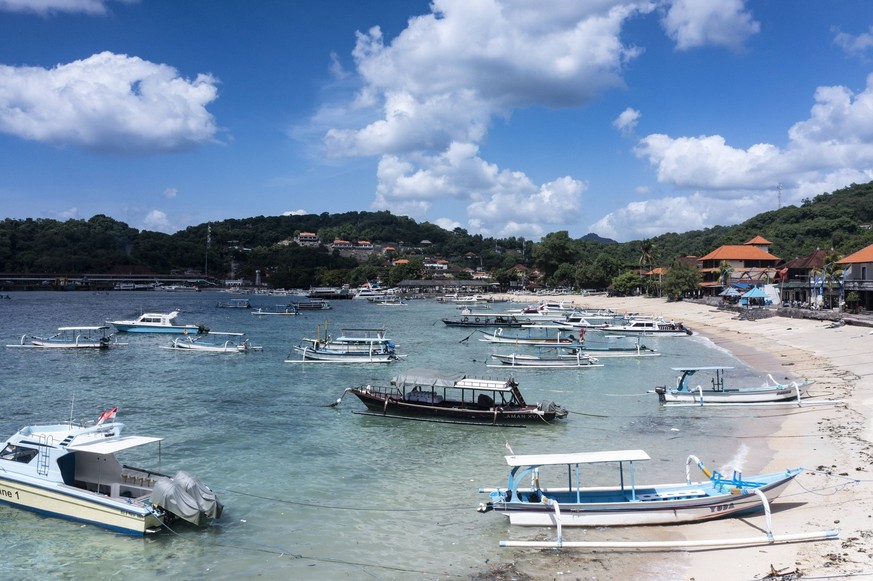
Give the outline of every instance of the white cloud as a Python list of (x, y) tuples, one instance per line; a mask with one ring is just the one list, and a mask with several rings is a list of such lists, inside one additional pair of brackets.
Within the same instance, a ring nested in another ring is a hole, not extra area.
[[(62, 12), (69, 13), (103, 14), (107, 12), (106, 4), (110, 0), (0, 0), (0, 11), (13, 12), (31, 12), (43, 15)], [(138, 0), (116, 0), (126, 3), (133, 3)]]
[(167, 233), (174, 231), (165, 212), (158, 210), (151, 210), (143, 219), (143, 229)]
[(205, 107), (217, 98), (217, 81), (209, 75), (201, 74), (192, 81), (182, 78), (174, 68), (125, 55), (104, 52), (93, 56), (49, 69), (0, 65), (0, 131), (26, 139), (60, 146), (73, 145), (95, 151), (113, 153), (155, 153), (190, 149), (204, 143), (214, 141), (217, 128), (213, 117)]
[(301, 216), (306, 215), (309, 213), (307, 211), (302, 209), (298, 209), (298, 210), (287, 211), (282, 213), (283, 216)]
[(468, 204), (467, 213), (469, 226), (484, 235), (540, 237), (544, 232), (543, 224), (564, 225), (578, 220), (581, 212), (581, 195), (585, 188), (583, 183), (568, 176), (537, 186), (522, 172), (503, 170), (480, 159), (477, 146), (467, 143), (453, 143), (447, 151), (435, 156), (385, 156), (380, 160), (377, 174), (379, 181), (374, 207), (423, 219), (436, 201), (445, 198), (459, 199)]
[(647, 237), (663, 231), (683, 232), (713, 224), (733, 224), (744, 220), (766, 209), (776, 209), (779, 203), (776, 191), (777, 184), (783, 184), (781, 204), (786, 205), (855, 183), (864, 183), (873, 180), (873, 73), (864, 91), (856, 94), (847, 88), (839, 86), (818, 87), (808, 119), (797, 122), (787, 130), (787, 145), (783, 148), (770, 144), (757, 144), (745, 149), (730, 146), (721, 135), (673, 138), (662, 134), (652, 134), (640, 140), (634, 150), (638, 156), (649, 161), (655, 169), (658, 182), (675, 189), (677, 195), (665, 199), (636, 202), (606, 216), (591, 226), (592, 231), (621, 241)]
[(176, 188), (168, 187), (162, 193), (163, 198), (171, 199), (175, 198), (177, 196), (178, 192)]
[(641, 115), (639, 111), (628, 106), (613, 122), (613, 126), (619, 130), (624, 135), (630, 135), (636, 127)]
[(681, 51), (707, 45), (716, 45), (738, 50), (742, 48), (747, 38), (759, 32), (761, 26), (746, 9), (744, 0), (673, 0), (662, 22), (663, 28)]
[(834, 38), (834, 43), (842, 49), (846, 53), (851, 56), (863, 55), (873, 48), (873, 25), (867, 31), (856, 35), (852, 35), (848, 33), (840, 32), (836, 32)]

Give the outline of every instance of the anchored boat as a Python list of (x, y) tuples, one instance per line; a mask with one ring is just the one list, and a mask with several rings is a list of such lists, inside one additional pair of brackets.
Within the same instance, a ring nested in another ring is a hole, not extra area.
[(0, 452), (0, 502), (43, 514), (96, 525), (116, 531), (136, 535), (154, 532), (180, 518), (200, 527), (221, 516), (223, 506), (210, 489), (188, 473), (181, 471), (172, 477), (147, 469), (133, 467), (120, 462), (115, 454), (137, 447), (160, 442), (161, 438), (123, 435), (124, 424), (113, 420), (118, 408), (114, 408), (101, 415), (96, 424), (88, 426), (71, 423), (27, 426), (21, 429), (9, 438)]
[(167, 313), (144, 313), (134, 320), (129, 320), (107, 321), (107, 324), (113, 325), (119, 332), (142, 333), (207, 333), (209, 329), (202, 325), (184, 324), (180, 324), (176, 321), (179, 314), (178, 310)]
[[(343, 395), (350, 392), (359, 398), (371, 412), (386, 415), (423, 418), (438, 421), (460, 421), (488, 425), (498, 425), (510, 421), (546, 423), (567, 417), (568, 411), (553, 402), (545, 401), (535, 404), (528, 404), (520, 392), (517, 382), (513, 379), (493, 379), (472, 377), (462, 373), (449, 373), (426, 369), (412, 369), (393, 378), (388, 386), (374, 386), (369, 384), (345, 389)], [(337, 405), (342, 400), (342, 396), (333, 404)]]
[(49, 337), (29, 336), (31, 342), (27, 343), (28, 335), (22, 336), (19, 344), (7, 345), (7, 347), (23, 347), (75, 349), (108, 349), (112, 341), (112, 335), (109, 331), (111, 327), (105, 326), (73, 326), (59, 327), (57, 333)]
[[(696, 405), (713, 404), (748, 404), (796, 401), (808, 396), (807, 389), (814, 381), (805, 379), (788, 383), (779, 383), (770, 376), (768, 378), (772, 383), (766, 383), (762, 386), (742, 387), (726, 387), (724, 380), (725, 371), (734, 367), (709, 366), (707, 367), (689, 367), (671, 368), (680, 373), (676, 387), (657, 386), (654, 390), (662, 404), (692, 404)], [(698, 373), (709, 374), (708, 381), (704, 381), (706, 388), (702, 384), (692, 385)]]

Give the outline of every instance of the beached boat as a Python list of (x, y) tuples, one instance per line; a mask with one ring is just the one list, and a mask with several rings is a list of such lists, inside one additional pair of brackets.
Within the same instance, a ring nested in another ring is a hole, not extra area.
[[(514, 455), (504, 457), (511, 468), (506, 488), (482, 488), (480, 492), (490, 494), (490, 501), (479, 506), (481, 512), (496, 511), (508, 516), (511, 525), (535, 526), (612, 526), (653, 525), (688, 523), (744, 514), (761, 509), (765, 505), (762, 496), (769, 502), (779, 496), (790, 483), (804, 469), (796, 468), (773, 473), (747, 477), (738, 472), (729, 477), (708, 469), (693, 455), (686, 460), (686, 482), (669, 484), (639, 485), (635, 481), (634, 462), (650, 460), (649, 455), (643, 449), (559, 454)], [(581, 467), (603, 463), (618, 464), (618, 485), (606, 487), (582, 487)], [(692, 482), (690, 472), (692, 462), (700, 468), (708, 480)]]
[(483, 337), (479, 340), (492, 343), (537, 346), (581, 346), (581, 330), (578, 338), (559, 325), (523, 325), (521, 331), (509, 334), (503, 332), (501, 327), (490, 333), (482, 331)]
[[(394, 377), (388, 386), (363, 385), (346, 389), (343, 394), (354, 393), (371, 412), (389, 416), (420, 418), (436, 421), (459, 421), (487, 425), (500, 425), (510, 422), (529, 422), (546, 423), (565, 418), (568, 414), (567, 410), (549, 400), (535, 404), (527, 404), (514, 379), (495, 379), (479, 378), (460, 373), (450, 373), (427, 369), (411, 369)], [(334, 405), (343, 400), (341, 395)]]
[(496, 365), (485, 364), (489, 367), (506, 367), (504, 366), (527, 368), (549, 368), (553, 369), (572, 368), (584, 368), (603, 367), (596, 358), (590, 356), (577, 349), (567, 353), (562, 353), (556, 348), (554, 353), (537, 355), (513, 353), (509, 354), (491, 354), (490, 358), (498, 362)]
[(174, 339), (167, 348), (177, 350), (196, 352), (221, 353), (246, 353), (250, 351), (261, 351), (263, 347), (251, 345), (250, 341), (244, 337), (244, 333), (211, 332), (207, 335), (188, 335)]
[(634, 318), (629, 320), (623, 324), (611, 324), (595, 329), (597, 330), (621, 334), (636, 334), (644, 336), (679, 337), (691, 335), (692, 331), (679, 322), (665, 320), (660, 317), (655, 318)]
[[(660, 385), (654, 389), (661, 403), (702, 405), (707, 404), (747, 404), (797, 401), (808, 396), (807, 387), (815, 381), (805, 379), (788, 383), (780, 383), (768, 376), (769, 381), (760, 386), (738, 387), (725, 387), (724, 376), (726, 371), (734, 367), (714, 366), (706, 367), (681, 367), (672, 369), (680, 373), (675, 389)], [(702, 384), (693, 385), (698, 381), (694, 376), (699, 373), (709, 376)]]
[[(295, 346), (285, 362), (290, 363), (305, 363), (309, 362), (366, 364), (373, 363), (391, 363), (401, 358), (396, 352), (396, 345), (388, 339), (384, 328), (353, 328), (343, 329), (338, 337), (331, 337), (328, 333), (325, 338), (320, 338), (320, 326), (317, 339), (303, 338), (303, 344)], [(294, 357), (295, 352), (299, 357)]]
[(209, 329), (202, 325), (184, 324), (177, 323), (178, 311), (173, 311), (169, 313), (144, 313), (136, 319), (130, 320), (107, 321), (107, 324), (113, 325), (119, 332), (142, 333), (207, 333)]
[(155, 532), (181, 518), (200, 527), (220, 517), (223, 507), (212, 491), (191, 475), (181, 471), (172, 477), (149, 470), (122, 464), (115, 454), (129, 449), (158, 442), (162, 438), (122, 435), (125, 424), (113, 421), (117, 407), (102, 414), (96, 424), (87, 426), (70, 423), (28, 426), (21, 429), (9, 438), (0, 452), (0, 502), (43, 514), (96, 525), (120, 532), (136, 535)]
[(277, 305), (272, 309), (261, 308), (251, 311), (251, 314), (255, 316), (296, 316), (301, 314), (298, 308), (292, 304), (286, 305)]
[(7, 345), (7, 347), (28, 347), (58, 349), (107, 349), (112, 343), (112, 335), (109, 331), (111, 327), (105, 326), (71, 326), (59, 327), (57, 333), (49, 337), (27, 336), (22, 336), (19, 344)]

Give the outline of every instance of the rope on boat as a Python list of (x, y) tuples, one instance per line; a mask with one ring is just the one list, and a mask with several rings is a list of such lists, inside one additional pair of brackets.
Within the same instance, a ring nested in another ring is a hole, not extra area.
[(471, 511), (471, 505), (441, 507), (394, 508), (381, 507), (351, 506), (338, 506), (299, 501), (288, 500), (283, 498), (264, 496), (248, 492), (244, 492), (232, 489), (213, 489), (218, 492), (228, 493), (284, 504), (322, 509), (377, 512), (424, 512), (447, 511)]

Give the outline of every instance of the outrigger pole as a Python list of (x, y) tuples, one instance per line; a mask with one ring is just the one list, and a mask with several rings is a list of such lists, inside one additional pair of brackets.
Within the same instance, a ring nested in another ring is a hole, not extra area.
[(499, 547), (566, 548), (605, 549), (640, 549), (655, 548), (680, 550), (694, 548), (765, 545), (772, 544), (807, 541), (830, 540), (838, 538), (839, 530), (829, 530), (777, 535), (772, 534), (771, 510), (765, 495), (760, 489), (752, 490), (762, 501), (765, 514), (767, 530), (766, 535), (731, 539), (676, 540), (660, 541), (563, 541), (560, 509), (557, 502), (549, 499), (548, 504), (554, 507), (557, 527), (557, 539), (553, 541), (499, 541)]

